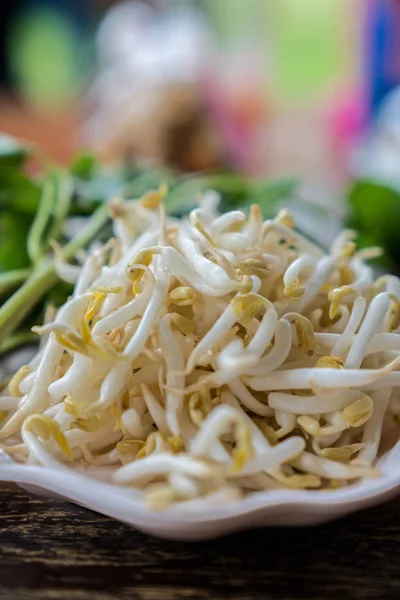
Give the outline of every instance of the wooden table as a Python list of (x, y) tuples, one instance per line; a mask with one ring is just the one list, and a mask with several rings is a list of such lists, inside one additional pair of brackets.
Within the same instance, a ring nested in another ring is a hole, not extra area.
[(345, 600), (350, 599), (400, 598), (400, 499), (331, 524), (309, 529), (274, 529), (253, 531), (210, 542), (194, 543), (178, 543), (150, 538), (108, 518), (64, 502), (34, 497), (10, 484), (0, 484), (0, 599), (15, 600), (204, 600), (255, 600), (300, 598)]

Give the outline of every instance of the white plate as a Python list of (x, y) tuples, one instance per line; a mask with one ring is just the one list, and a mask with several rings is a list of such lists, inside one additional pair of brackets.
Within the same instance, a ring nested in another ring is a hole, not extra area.
[(341, 489), (328, 491), (278, 490), (256, 493), (244, 499), (230, 502), (222, 506), (216, 502), (215, 506), (206, 508), (200, 503), (182, 503), (162, 512), (152, 512), (143, 504), (139, 491), (129, 488), (108, 484), (109, 473), (106, 469), (92, 468), (82, 471), (65, 470), (61, 471), (50, 470), (40, 466), (20, 465), (4, 459), (0, 461), (0, 480), (16, 482), (36, 492), (58, 496), (119, 520), (147, 533), (160, 537), (181, 540), (193, 540), (210, 539), (240, 530), (257, 527), (284, 525), (289, 526), (315, 525), (333, 520), (358, 510), (381, 503), (400, 493), (400, 441), (378, 461), (381, 474), (379, 478), (366, 480)]

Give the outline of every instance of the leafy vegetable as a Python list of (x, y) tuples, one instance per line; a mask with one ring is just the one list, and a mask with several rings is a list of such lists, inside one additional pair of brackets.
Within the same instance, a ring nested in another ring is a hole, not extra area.
[(7, 209), (12, 209), (13, 211), (29, 215), (34, 215), (37, 209), (40, 196), (40, 184), (32, 178), (30, 178), (21, 171), (19, 167), (15, 166), (11, 166), (7, 164), (3, 165), (0, 159), (0, 211)]
[(26, 243), (27, 238), (31, 223), (30, 219), (23, 215), (6, 210), (2, 212), (0, 216), (0, 271), (8, 271), (25, 268), (29, 265), (29, 260)]
[(248, 204), (256, 203), (260, 206), (265, 217), (272, 216), (275, 212), (275, 208), (276, 204), (288, 198), (293, 195), (298, 185), (298, 180), (294, 178), (281, 178), (283, 179), (271, 180), (262, 180), (262, 181), (249, 184)]
[(359, 231), (358, 244), (363, 247), (373, 245), (382, 246), (385, 250), (386, 260), (392, 269), (399, 269), (400, 263), (400, 249), (398, 241), (398, 224), (400, 220), (400, 192), (380, 182), (365, 180), (357, 180), (352, 184), (348, 195), (350, 212), (349, 219), (349, 225)]
[(78, 154), (72, 162), (70, 169), (71, 174), (79, 178), (84, 180), (88, 180), (95, 176), (96, 169), (98, 168), (98, 162), (96, 157), (92, 153), (88, 152), (83, 152)]

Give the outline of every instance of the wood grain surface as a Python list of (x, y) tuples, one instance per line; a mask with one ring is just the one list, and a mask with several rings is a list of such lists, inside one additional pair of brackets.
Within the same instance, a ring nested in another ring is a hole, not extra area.
[(245, 600), (277, 598), (344, 599), (400, 598), (400, 499), (331, 524), (307, 529), (265, 529), (235, 535), (211, 542), (179, 543), (150, 538), (108, 518), (65, 502), (35, 497), (12, 485), (0, 484), (0, 599), (15, 600), (205, 600)]

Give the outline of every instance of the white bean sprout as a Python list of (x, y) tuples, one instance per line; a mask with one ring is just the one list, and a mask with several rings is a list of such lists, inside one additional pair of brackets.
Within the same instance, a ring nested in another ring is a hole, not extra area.
[(18, 461), (58, 470), (84, 465), (108, 467), (113, 484), (138, 487), (151, 508), (159, 510), (177, 502), (211, 506), (258, 491), (280, 487), (324, 490), (349, 485), (363, 478), (380, 476), (375, 465), (385, 425), (400, 422), (400, 281), (391, 275), (374, 281), (372, 269), (364, 262), (377, 252), (355, 252), (354, 231), (343, 231), (327, 255), (294, 229), (293, 218), (282, 210), (274, 220), (263, 221), (258, 207), (253, 205), (248, 216), (242, 211), (218, 214), (215, 193), (203, 194), (199, 208), (180, 221), (166, 217), (162, 206), (164, 187), (137, 200), (119, 201), (111, 204), (115, 238), (104, 247), (91, 249), (75, 266), (63, 262), (56, 247), (58, 276), (76, 285), (73, 295), (45, 326), (35, 329), (45, 340), (38, 357), (18, 371), (0, 394), (0, 447)]

